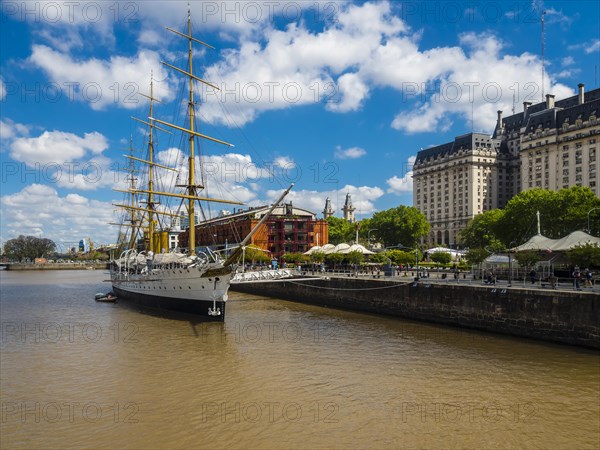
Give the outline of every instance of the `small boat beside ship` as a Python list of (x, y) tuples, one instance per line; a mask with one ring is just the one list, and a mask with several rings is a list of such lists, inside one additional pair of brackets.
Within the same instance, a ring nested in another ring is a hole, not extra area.
[(118, 298), (114, 293), (110, 292), (106, 294), (102, 293), (97, 293), (95, 296), (95, 301), (99, 302), (116, 303)]

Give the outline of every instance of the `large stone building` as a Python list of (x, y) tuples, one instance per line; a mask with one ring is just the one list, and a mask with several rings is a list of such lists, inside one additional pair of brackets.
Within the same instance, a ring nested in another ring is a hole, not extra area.
[[(294, 207), (291, 202), (276, 207), (271, 215), (263, 225), (254, 234), (249, 245), (254, 245), (268, 252), (270, 256), (278, 258), (287, 253), (308, 251), (313, 246), (328, 244), (328, 224), (326, 220), (317, 219), (316, 214), (305, 209)], [(196, 226), (196, 246), (208, 246), (222, 249), (226, 246), (232, 247), (243, 240), (271, 207), (267, 206), (251, 208), (205, 221)], [(179, 234), (179, 242), (184, 246), (187, 241), (188, 231)]]
[(452, 142), (424, 150), (418, 153), (413, 170), (413, 205), (425, 214), (431, 226), (428, 242), (443, 244), (453, 244), (457, 242), (457, 233), (478, 213), (498, 207), (498, 196), (496, 190), (500, 161), (507, 159), (500, 154), (500, 142), (483, 133), (470, 133), (458, 137)]
[(475, 215), (493, 208), (502, 208), (517, 193), (532, 188), (555, 190), (576, 185), (589, 187), (600, 197), (600, 189), (597, 178), (599, 170), (597, 138), (600, 133), (600, 88), (585, 94), (584, 86), (580, 83), (578, 95), (554, 102), (554, 95), (547, 95), (545, 102), (532, 105), (525, 101), (521, 112), (502, 119), (502, 111), (498, 111), (497, 124), (492, 137), (479, 133), (471, 133), (457, 137), (455, 141), (418, 152), (413, 171), (413, 205), (425, 214), (432, 227), (427, 242), (454, 246), (459, 244), (458, 234)]
[(546, 102), (531, 106), (524, 102), (524, 111), (509, 117), (497, 124), (494, 137), (501, 139), (503, 144), (513, 153), (518, 153), (520, 163), (518, 192), (532, 188), (540, 188), (556, 190), (576, 185), (589, 187), (600, 197), (597, 175), (599, 171), (598, 154), (598, 140), (600, 132), (600, 88), (585, 94), (584, 85), (580, 84), (578, 88), (578, 95), (554, 102), (554, 95), (546, 95)]

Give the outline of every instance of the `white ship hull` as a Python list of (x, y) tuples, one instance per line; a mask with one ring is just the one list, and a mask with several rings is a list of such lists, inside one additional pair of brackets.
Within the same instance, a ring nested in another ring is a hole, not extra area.
[(181, 311), (205, 316), (216, 320), (223, 321), (225, 316), (225, 302), (227, 301), (230, 282), (235, 272), (232, 267), (208, 268), (204, 267), (198, 267), (167, 269), (154, 269), (148, 274), (133, 274), (115, 271), (111, 272), (111, 278), (113, 290), (119, 299), (128, 300), (146, 306), (170, 310)]

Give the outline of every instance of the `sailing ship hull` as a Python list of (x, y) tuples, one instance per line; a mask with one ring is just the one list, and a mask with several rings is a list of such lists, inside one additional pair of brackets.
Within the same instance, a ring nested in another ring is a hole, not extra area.
[(154, 271), (151, 275), (127, 275), (120, 273), (112, 273), (112, 280), (113, 290), (120, 299), (148, 307), (194, 314), (216, 321), (225, 321), (225, 306), (227, 299), (227, 294), (233, 272), (227, 268), (218, 270), (208, 271), (203, 274), (193, 268), (187, 269), (171, 269)]

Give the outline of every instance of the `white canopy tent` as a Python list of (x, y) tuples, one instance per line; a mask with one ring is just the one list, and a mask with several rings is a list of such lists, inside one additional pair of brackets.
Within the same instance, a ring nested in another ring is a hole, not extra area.
[(347, 254), (353, 252), (359, 252), (365, 255), (371, 255), (375, 253), (371, 251), (366, 248), (362, 245), (358, 244), (354, 244), (342, 250), (338, 253)]
[(527, 250), (554, 251), (566, 251), (581, 245), (590, 244), (600, 245), (600, 238), (592, 236), (582, 231), (576, 231), (560, 239), (551, 239), (539, 234), (535, 235), (525, 243), (509, 250), (516, 252)]
[(321, 252), (325, 254), (331, 254), (335, 253), (346, 254), (357, 251), (366, 255), (370, 255), (374, 253), (363, 246), (359, 244), (355, 244), (351, 245), (344, 243), (336, 245), (328, 244), (321, 247), (315, 246), (310, 249), (303, 254), (307, 255), (311, 255), (318, 252)]
[(452, 260), (456, 260), (465, 256), (465, 252), (460, 250), (456, 250), (444, 247), (436, 247), (426, 250), (425, 252), (430, 255), (434, 253), (437, 253), (442, 252), (451, 254)]
[(318, 246), (313, 246), (315, 247), (311, 247), (308, 251), (304, 252), (304, 255), (311, 255), (315, 253), (322, 252), (323, 252), (322, 247)]

